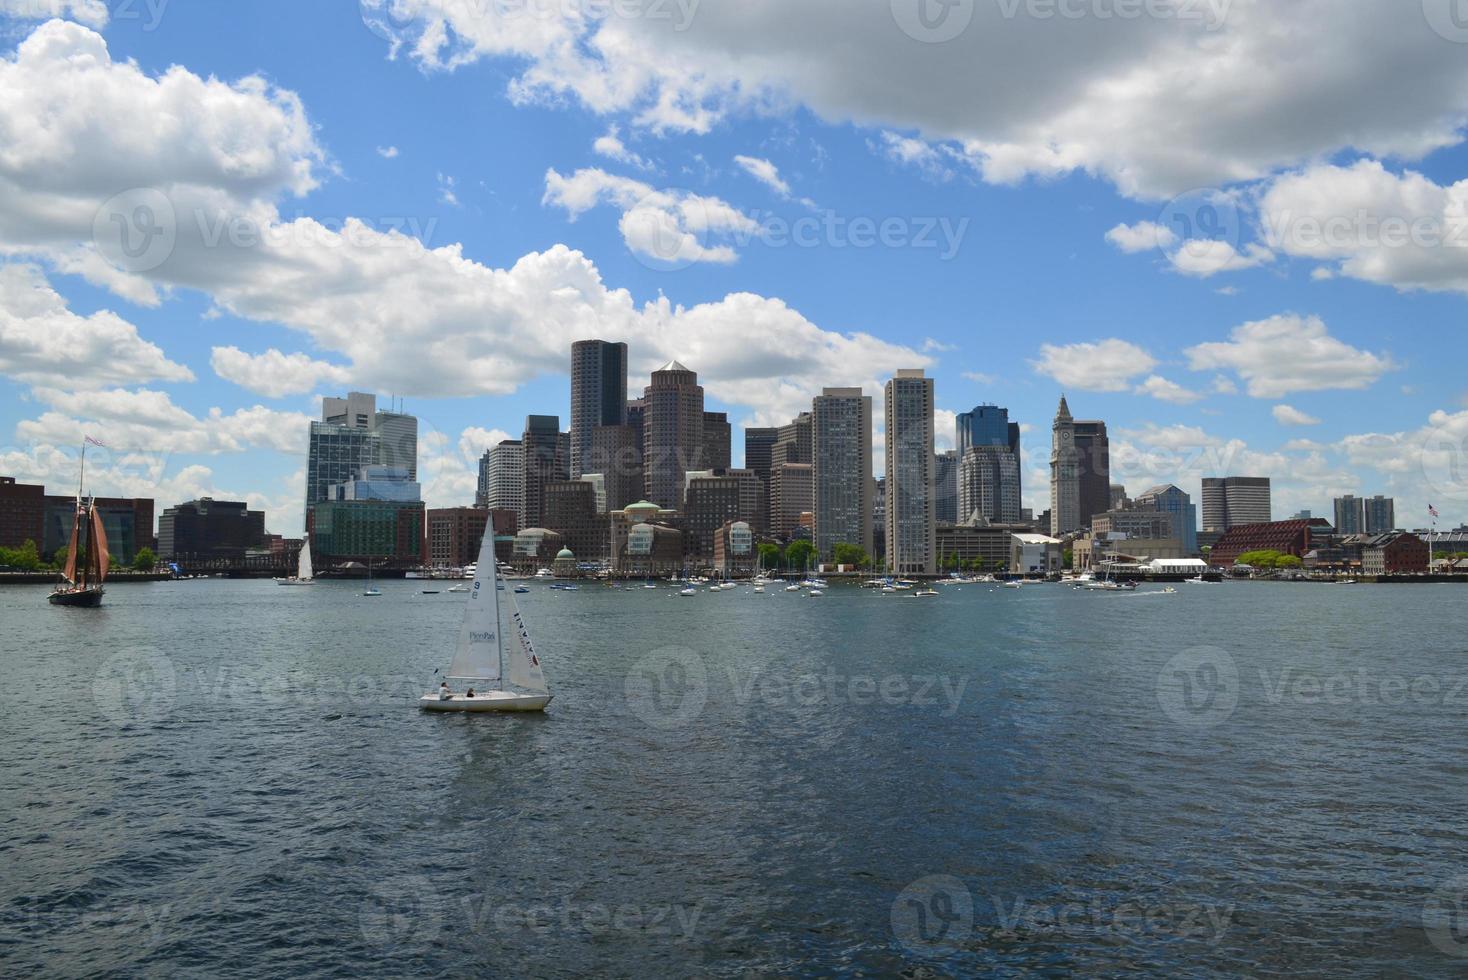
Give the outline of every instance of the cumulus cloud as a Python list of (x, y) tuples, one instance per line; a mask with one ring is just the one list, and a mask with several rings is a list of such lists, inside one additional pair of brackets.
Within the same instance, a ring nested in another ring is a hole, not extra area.
[(110, 20), (108, 7), (105, 0), (0, 0), (0, 16), (36, 20), (55, 18), (69, 18), (98, 29), (106, 26)]
[(1272, 262), (1275, 256), (1269, 249), (1257, 243), (1249, 243), (1240, 250), (1228, 241), (1220, 239), (1197, 239), (1184, 242), (1168, 256), (1173, 268), (1182, 274), (1202, 278), (1207, 278), (1225, 272), (1242, 271)]
[(391, 145), (387, 146), (380, 146), (376, 148), (376, 152), (382, 157), (386, 159), (396, 159), (399, 155), (399, 150), (396, 146)]
[(1106, 233), (1106, 240), (1122, 251), (1129, 254), (1152, 250), (1169, 248), (1178, 241), (1176, 232), (1164, 225), (1149, 221), (1142, 221), (1133, 225), (1119, 224)]
[(1192, 188), (1227, 186), (1350, 148), (1373, 155), (1415, 159), (1461, 141), (1468, 59), (1424, 24), (1388, 5), (1367, 5), (1342, 19), (1333, 0), (1235, 0), (1227, 5), (1163, 2), (1160, 15), (1129, 18), (1005, 16), (1004, 4), (971, 4), (971, 21), (943, 44), (924, 44), (921, 23), (903, 26), (888, 4), (853, 5), (845, 0), (750, 0), (737, 4), (669, 5), (661, 16), (607, 17), (573, 4), (542, 17), (510, 16), (494, 4), (446, 4), (436, 0), (363, 0), (367, 16), (389, 40), (389, 53), (409, 57), (428, 70), (451, 70), (481, 59), (497, 59), (513, 73), (507, 94), (516, 102), (577, 103), (599, 114), (622, 114), (648, 130), (704, 133), (735, 112), (791, 113), (802, 106), (828, 121), (917, 134), (913, 138), (948, 146), (985, 180), (1004, 183), (1081, 171), (1112, 181), (1126, 195), (1163, 199)]
[(254, 393), (274, 398), (311, 392), (324, 383), (350, 384), (350, 372), (342, 366), (314, 359), (300, 352), (286, 354), (272, 347), (260, 355), (252, 355), (232, 346), (212, 348), (211, 366), (218, 376)]
[(562, 207), (573, 220), (598, 205), (608, 204), (623, 212), (619, 226), (626, 244), (635, 253), (663, 262), (676, 264), (700, 262), (730, 263), (738, 259), (734, 248), (728, 244), (708, 245), (711, 236), (754, 235), (759, 224), (723, 200), (679, 190), (660, 190), (640, 181), (608, 173), (598, 168), (584, 168), (567, 177), (552, 169), (546, 173), (545, 204)]
[(1273, 416), (1278, 423), (1287, 426), (1311, 426), (1320, 424), (1321, 420), (1287, 404), (1275, 405), (1272, 411)]
[(628, 148), (620, 135), (620, 128), (613, 124), (604, 135), (596, 139), (593, 144), (593, 151), (601, 156), (645, 170), (654, 169), (651, 162)]
[(1134, 344), (1115, 338), (1092, 343), (1079, 343), (1067, 345), (1042, 344), (1039, 359), (1031, 363), (1036, 371), (1053, 379), (1069, 389), (1109, 392), (1121, 392), (1129, 389), (1131, 380), (1137, 376), (1151, 371), (1159, 363), (1148, 352)]
[(1417, 172), (1391, 173), (1378, 161), (1362, 160), (1350, 166), (1316, 166), (1278, 178), (1270, 184), (1260, 199), (1260, 220), (1268, 243), (1289, 255), (1329, 263), (1312, 269), (1312, 278), (1329, 279), (1337, 274), (1402, 289), (1468, 292), (1468, 179), (1444, 187)]
[(0, 266), (0, 373), (27, 384), (67, 387), (99, 387), (155, 381), (193, 381), (190, 369), (167, 358), (158, 346), (141, 338), (135, 326), (107, 310), (84, 317), (72, 312), (35, 265), (23, 264)]
[(1357, 349), (1330, 335), (1326, 325), (1318, 316), (1305, 317), (1290, 314), (1243, 324), (1232, 331), (1229, 341), (1200, 344), (1186, 351), (1192, 370), (1233, 370), (1246, 384), (1249, 395), (1259, 398), (1281, 398), (1296, 392), (1336, 389), (1364, 389), (1396, 366), (1388, 356)]
[(1135, 388), (1135, 393), (1150, 396), (1159, 400), (1179, 405), (1191, 404), (1200, 400), (1204, 397), (1201, 393), (1195, 392), (1159, 375), (1152, 375)]

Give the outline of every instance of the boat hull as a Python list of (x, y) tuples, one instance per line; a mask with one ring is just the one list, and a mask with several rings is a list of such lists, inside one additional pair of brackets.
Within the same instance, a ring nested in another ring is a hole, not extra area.
[(462, 694), (455, 694), (446, 700), (436, 693), (426, 694), (420, 698), (420, 706), (424, 711), (470, 713), (499, 712), (528, 712), (543, 711), (552, 699), (552, 694), (521, 694), (512, 692), (492, 691), (476, 694), (472, 699)]
[(49, 603), (53, 605), (86, 608), (100, 607), (105, 589), (97, 588), (87, 588), (85, 589), (61, 590), (51, 593), (48, 597)]
[(314, 584), (314, 579), (276, 579), (276, 584), (282, 586), (309, 586)]

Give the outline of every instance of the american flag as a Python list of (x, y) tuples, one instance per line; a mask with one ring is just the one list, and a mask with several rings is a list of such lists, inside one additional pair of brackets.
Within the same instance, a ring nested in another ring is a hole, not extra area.
[(106, 444), (88, 435), (84, 436), (85, 443), (102, 448), (108, 448)]
[(1431, 517), (1436, 518), (1440, 516), (1438, 512), (1433, 505), (1429, 504), (1428, 509)]

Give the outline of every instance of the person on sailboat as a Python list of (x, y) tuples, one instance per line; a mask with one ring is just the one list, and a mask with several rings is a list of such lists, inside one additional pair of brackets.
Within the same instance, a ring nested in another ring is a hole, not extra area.
[(451, 700), (452, 694), (446, 680), (441, 683), (439, 691), (439, 700)]
[(466, 697), (470, 699), (474, 698), (475, 694), (474, 690), (472, 687), (467, 690)]

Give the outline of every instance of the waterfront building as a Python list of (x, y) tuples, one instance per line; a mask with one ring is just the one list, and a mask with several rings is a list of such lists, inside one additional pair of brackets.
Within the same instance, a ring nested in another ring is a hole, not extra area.
[(742, 519), (740, 480), (736, 477), (692, 474), (685, 494), (686, 506), (683, 512), (687, 554), (692, 557), (712, 558), (716, 533), (724, 524)]
[(587, 472), (598, 473), (603, 476), (606, 497), (605, 510), (609, 512), (620, 509), (643, 498), (644, 485), (643, 454), (640, 428), (630, 425), (598, 426), (592, 430), (592, 442), (589, 460), (583, 464)]
[(0, 548), (18, 548), (29, 540), (40, 550), (44, 542), (45, 532), (45, 486), (16, 483), (15, 477), (0, 477)]
[(871, 555), (875, 568), (885, 568), (886, 548), (886, 507), (887, 503), (886, 476), (878, 476), (873, 483), (873, 549)]
[(1364, 513), (1364, 534), (1383, 534), (1396, 529), (1394, 499), (1377, 495), (1363, 501)]
[(1110, 510), (1111, 488), (1109, 477), (1109, 439), (1104, 421), (1074, 419), (1063, 395), (1052, 428), (1051, 481), (1051, 534), (1062, 535), (1089, 526), (1093, 515)]
[(672, 361), (653, 373), (644, 394), (645, 409), (643, 427), (645, 490), (649, 500), (665, 508), (683, 510), (684, 477), (687, 471), (703, 469), (705, 429), (704, 390), (697, 382), (697, 374), (677, 361)]
[(859, 388), (827, 388), (813, 400), (811, 433), (814, 528), (814, 542), (820, 559), (831, 559), (836, 544), (843, 543), (859, 546), (869, 554), (873, 553), (873, 512), (872, 399)]
[(524, 502), (521, 519), (522, 526), (539, 527), (544, 526), (545, 485), (569, 479), (569, 463), (566, 453), (570, 439), (560, 432), (558, 416), (531, 415), (527, 417), (524, 433), (522, 437)]
[(1078, 537), (1071, 542), (1073, 571), (1090, 571), (1103, 562), (1146, 563), (1157, 560), (1177, 561), (1187, 558), (1180, 538), (1173, 537), (1161, 538), (1133, 537), (1105, 532)]
[(492, 510), (475, 507), (455, 507), (428, 510), (426, 514), (425, 559), (430, 566), (442, 568), (462, 568), (476, 562), (485, 533), (495, 534), (495, 529), (491, 526)]
[(563, 549), (562, 536), (554, 530), (538, 527), (522, 528), (516, 535), (512, 550), (511, 565), (522, 574), (533, 574), (543, 568), (551, 568), (559, 554)]
[[(350, 391), (345, 398), (328, 397), (323, 399), (321, 425), (368, 432), (377, 438), (371, 443), (372, 457), (360, 459), (352, 471), (369, 464), (397, 466), (407, 469), (412, 479), (417, 480), (417, 443), (418, 419), (414, 416), (394, 411), (378, 411), (376, 394)], [(342, 480), (328, 480), (320, 485), (325, 486)]]
[(628, 358), (627, 343), (613, 343), (600, 340), (584, 340), (573, 343), (571, 353), (571, 388), (569, 478), (575, 479), (589, 472), (603, 472), (586, 464), (593, 447), (593, 430), (600, 426), (622, 426), (626, 418)]
[(1182, 550), (1182, 539), (1177, 530), (1175, 515), (1155, 509), (1132, 508), (1107, 511), (1094, 517), (1090, 528), (1094, 535), (1107, 535), (1115, 538), (1174, 539), (1178, 550)]
[(1188, 493), (1173, 484), (1152, 487), (1137, 496), (1132, 505), (1139, 509), (1159, 510), (1173, 515), (1175, 530), (1182, 543), (1186, 558), (1200, 553), (1197, 532), (1197, 510)]
[[(366, 467), (377, 464), (380, 454), (380, 437), (369, 429), (371, 414), (367, 414), (368, 425), (344, 425), (329, 421), (310, 422), (307, 463), (305, 507), (307, 515), (316, 503), (329, 499), (332, 487), (351, 481)], [(346, 417), (346, 408), (331, 417)], [(346, 399), (328, 399), (325, 404), (339, 401), (345, 403)], [(353, 395), (359, 398), (369, 396)]]
[(684, 565), (683, 531), (675, 525), (682, 521), (678, 514), (648, 501), (639, 501), (609, 515), (611, 562), (614, 573), (631, 575), (660, 575), (679, 571)]
[(977, 516), (991, 523), (1019, 523), (1022, 518), (1019, 495), (1019, 460), (1007, 446), (983, 445), (971, 447), (960, 461), (958, 483), (958, 510), (965, 521)]
[(935, 454), (934, 465), (934, 492), (933, 497), (935, 522), (940, 525), (945, 524), (952, 525), (958, 523), (960, 518), (959, 497), (960, 458), (956, 449)]
[(581, 561), (603, 561), (609, 557), (609, 527), (605, 512), (598, 509), (594, 483), (583, 480), (549, 482), (544, 486), (543, 520), (540, 526), (556, 532), (561, 536), (562, 547), (570, 548)]
[(920, 370), (903, 369), (887, 382), (885, 389), (886, 488), (884, 514), (885, 567), (896, 575), (931, 575), (937, 572), (936, 527), (934, 504), (934, 382)]
[(1362, 571), (1369, 575), (1415, 574), (1427, 573), (1429, 564), (1429, 544), (1411, 532), (1389, 532), (1373, 536), (1362, 549), (1361, 556)]
[(158, 556), (166, 561), (186, 556), (194, 560), (241, 559), (250, 551), (266, 547), (265, 516), (263, 511), (251, 511), (246, 502), (220, 501), (205, 497), (166, 508), (158, 517)]
[(1308, 520), (1297, 520), (1236, 526), (1223, 533), (1212, 547), (1208, 557), (1211, 565), (1219, 567), (1231, 567), (1241, 554), (1262, 550), (1272, 550), (1303, 559), (1308, 552), (1325, 543), (1324, 539), (1332, 531), (1330, 523), (1320, 518)]
[(307, 516), (307, 530), (318, 569), (328, 562), (389, 563), (411, 566), (422, 563), (425, 507), (421, 501), (365, 499), (321, 500), (312, 506)]
[(1016, 533), (1030, 533), (1034, 528), (1024, 524), (993, 524), (971, 520), (956, 524), (939, 526), (935, 532), (940, 572), (973, 568), (976, 561), (981, 563), (978, 570), (991, 573), (1007, 571), (1012, 555), (1012, 536)]
[(796, 529), (801, 526), (803, 514), (812, 514), (813, 502), (813, 466), (809, 463), (783, 463), (774, 464), (771, 470), (769, 531), (780, 540), (789, 540)]
[(1336, 532), (1343, 535), (1352, 534), (1360, 534), (1365, 532), (1365, 514), (1364, 501), (1351, 495), (1334, 498), (1334, 521)]
[(1008, 571), (1024, 575), (1043, 575), (1058, 574), (1062, 568), (1064, 543), (1057, 538), (1035, 533), (1012, 533)]
[(704, 412), (703, 441), (704, 448), (699, 468), (708, 469), (728, 469), (732, 467), (732, 428), (726, 413)]
[(327, 500), (376, 500), (409, 502), (421, 500), (421, 486), (411, 478), (407, 468), (374, 464), (362, 468), (353, 478), (329, 487), (327, 493)]
[(580, 481), (590, 484), (594, 489), (596, 512), (600, 514), (608, 513), (606, 483), (605, 475), (600, 473), (587, 473), (580, 476)]
[[(955, 453), (960, 461), (969, 449), (979, 446), (1007, 446), (1017, 462), (1022, 461), (1020, 424), (1009, 420), (1009, 409), (987, 404), (978, 406), (967, 413), (959, 413), (956, 418)], [(1022, 488), (1017, 481), (1013, 494), (1019, 499), (1022, 495)], [(962, 513), (960, 508), (959, 520), (967, 520), (968, 515)]]
[(728, 478), (737, 481), (739, 488), (739, 510), (737, 518), (750, 524), (757, 534), (767, 533), (769, 525), (769, 495), (765, 485), (753, 470), (746, 468), (736, 469), (729, 468), (697, 471), (691, 471), (685, 475), (685, 496), (693, 478)]
[(476, 505), (493, 510), (507, 510), (516, 514), (516, 527), (523, 526), (525, 499), (525, 467), (523, 443), (519, 440), (504, 440), (486, 452), (480, 463), (479, 483), (482, 496), (476, 495)]
[(1203, 531), (1225, 532), (1239, 526), (1271, 523), (1271, 479), (1264, 477), (1227, 477), (1223, 478), (1203, 478), (1202, 483), (1202, 513)]
[[(101, 516), (111, 556), (123, 564), (129, 564), (143, 547), (157, 551), (154, 530), (155, 501), (148, 498), (118, 498), (92, 497), (93, 509)], [(76, 507), (75, 493), (61, 495), (47, 495), (43, 497), (43, 529), (36, 542), (40, 556), (46, 560), (67, 548), (74, 522)]]
[(723, 578), (745, 577), (753, 574), (757, 558), (754, 543), (754, 532), (746, 521), (730, 521), (721, 526), (714, 536), (713, 553), (713, 568)]

